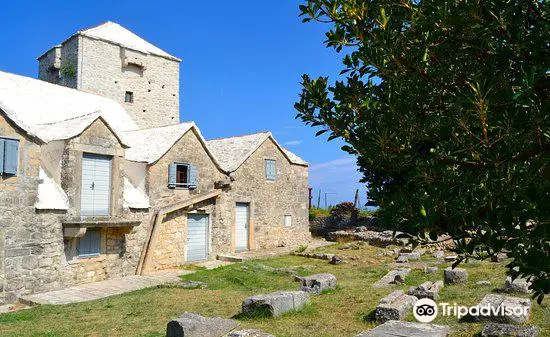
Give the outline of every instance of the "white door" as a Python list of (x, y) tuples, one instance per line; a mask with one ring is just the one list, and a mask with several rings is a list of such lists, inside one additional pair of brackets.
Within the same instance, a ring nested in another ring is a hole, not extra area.
[(111, 175), (111, 158), (109, 157), (88, 154), (84, 154), (82, 160), (82, 174), (81, 197), (81, 216), (108, 216), (110, 203)]
[(249, 249), (248, 245), (249, 231), (249, 205), (242, 203), (237, 203), (236, 208), (236, 223), (235, 234), (236, 236), (235, 241), (235, 245), (236, 251), (244, 251)]
[(187, 261), (198, 261), (207, 259), (208, 255), (208, 215), (200, 214), (188, 214), (188, 228), (187, 251)]

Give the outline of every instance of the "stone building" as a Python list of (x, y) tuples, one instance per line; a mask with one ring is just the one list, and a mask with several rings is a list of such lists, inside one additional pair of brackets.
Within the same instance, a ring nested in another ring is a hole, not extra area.
[(307, 197), (308, 164), (279, 145), (269, 132), (207, 141), (193, 122), (179, 123), (179, 59), (160, 50), (119, 25), (109, 22), (97, 27), (81, 31), (39, 57), (39, 80), (0, 71), (0, 301), (14, 301), (19, 295), (54, 290), (73, 285), (179, 266), (186, 263), (214, 259), (220, 254), (234, 254), (244, 250), (265, 249), (278, 246), (297, 246), (309, 240)]
[(39, 57), (39, 79), (110, 98), (120, 103), (141, 128), (179, 123), (179, 69), (180, 59), (165, 52), (149, 43), (125, 28), (113, 22), (107, 22), (99, 26), (79, 31), (60, 44), (55, 46)]

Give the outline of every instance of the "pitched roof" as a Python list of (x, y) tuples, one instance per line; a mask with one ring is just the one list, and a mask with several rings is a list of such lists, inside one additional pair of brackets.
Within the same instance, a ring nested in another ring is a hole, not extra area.
[(272, 139), (276, 145), (288, 159), (291, 163), (306, 166), (309, 164), (291, 152), (279, 145), (270, 132), (262, 132), (260, 133), (227, 138), (215, 139), (207, 141), (207, 145), (220, 162), (223, 169), (227, 172), (232, 172), (238, 169), (267, 139)]
[(170, 54), (146, 41), (134, 33), (118, 24), (113, 22), (108, 21), (95, 27), (79, 31), (76, 33), (81, 35), (96, 39), (107, 41), (124, 47), (142, 52), (146, 54), (151, 54), (159, 56), (180, 62), (182, 60)]
[(101, 96), (95, 95), (53, 84), (43, 81), (0, 71), (0, 109), (5, 112), (8, 118), (30, 135), (46, 142), (71, 138), (78, 135), (99, 118), (103, 119), (123, 144), (129, 144), (124, 138), (122, 131), (137, 129), (138, 127), (121, 105), (115, 101)]
[(209, 155), (217, 166), (221, 168), (218, 160), (210, 151), (210, 149), (206, 146), (206, 142), (194, 122), (187, 122), (174, 125), (130, 131), (124, 133), (125, 137), (130, 141), (130, 148), (125, 151), (125, 158), (130, 161), (143, 162), (150, 164), (154, 163), (167, 153), (181, 137), (186, 134), (189, 130), (193, 130)]

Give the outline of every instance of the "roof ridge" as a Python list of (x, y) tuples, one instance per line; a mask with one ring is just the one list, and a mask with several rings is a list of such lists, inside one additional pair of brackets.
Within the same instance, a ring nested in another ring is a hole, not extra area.
[(44, 123), (39, 123), (35, 125), (38, 125), (44, 126), (47, 125), (51, 125), (63, 122), (79, 119), (84, 117), (98, 114), (100, 117), (101, 113), (101, 110), (97, 110), (97, 111), (76, 116), (75, 116), (71, 118), (64, 119), (52, 122)]
[(160, 129), (166, 128), (179, 126), (186, 125), (186, 126), (190, 124), (191, 126), (195, 126), (197, 125), (193, 122), (180, 122), (182, 123), (175, 124), (171, 124), (162, 126), (152, 127), (143, 128), (132, 130), (130, 130), (124, 131), (128, 133), (130, 132), (147, 131), (149, 130)]
[(99, 24), (83, 29), (77, 31), (77, 34), (88, 30), (94, 29), (107, 24), (110, 23), (116, 24), (118, 23), (108, 20), (104, 22), (100, 24)]
[(228, 137), (214, 138), (206, 141), (208, 142), (210, 141), (223, 140), (235, 138), (239, 138), (251, 136), (255, 135), (266, 134), (271, 134), (271, 132), (269, 131), (261, 131), (263, 132), (259, 132), (247, 134), (235, 136)]

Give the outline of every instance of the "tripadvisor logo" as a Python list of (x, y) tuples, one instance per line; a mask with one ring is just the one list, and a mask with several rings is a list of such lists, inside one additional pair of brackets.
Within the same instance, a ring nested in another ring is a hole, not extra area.
[(416, 319), (420, 322), (424, 323), (428, 323), (434, 320), (437, 316), (438, 312), (438, 308), (436, 303), (432, 300), (428, 298), (419, 299), (415, 304), (413, 308), (413, 314)]
[(443, 303), (437, 304), (432, 300), (428, 298), (423, 298), (416, 302), (413, 308), (413, 314), (417, 321), (424, 323), (428, 323), (434, 320), (440, 311), (442, 316), (454, 316), (460, 319), (465, 316), (468, 315), (475, 317), (483, 316), (487, 317), (494, 316), (524, 316), (528, 315), (529, 307), (523, 307), (494, 306), (490, 304), (484, 305), (478, 305), (469, 307), (465, 306), (461, 306), (456, 304)]

